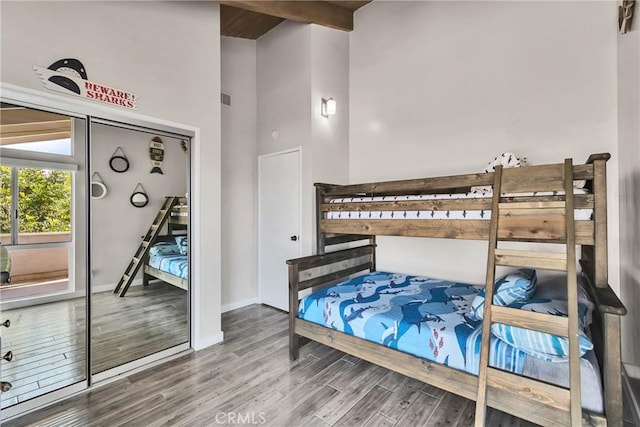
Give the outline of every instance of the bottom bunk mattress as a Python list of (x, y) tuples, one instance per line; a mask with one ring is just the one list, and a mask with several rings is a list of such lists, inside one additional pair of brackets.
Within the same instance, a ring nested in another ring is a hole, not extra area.
[[(317, 291), (299, 301), (299, 318), (454, 368), (477, 375), (479, 364), (482, 321), (474, 317), (472, 303), (483, 287), (422, 277), (383, 272), (373, 272), (330, 287)], [(566, 386), (568, 382), (568, 363), (560, 358), (552, 358), (554, 362), (529, 355), (523, 351), (492, 335), (490, 353), (490, 364), (497, 368)], [(592, 351), (588, 351), (581, 360), (583, 407), (594, 412), (603, 413), (602, 389), (598, 366)]]
[(184, 279), (188, 279), (188, 255), (170, 254), (157, 254), (149, 256), (149, 265), (164, 272)]

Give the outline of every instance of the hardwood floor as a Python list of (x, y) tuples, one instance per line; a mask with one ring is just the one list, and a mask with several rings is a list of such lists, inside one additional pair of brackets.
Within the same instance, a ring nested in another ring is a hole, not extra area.
[[(6, 426), (196, 426), (261, 424), (272, 426), (395, 426), (445, 425), (468, 426), (473, 424), (475, 403), (313, 342), (302, 347), (300, 359), (292, 364), (288, 359), (288, 322), (286, 314), (266, 306), (252, 305), (223, 315), (224, 343), (187, 355), (10, 422)], [(532, 424), (490, 409), (486, 425), (532, 426)]]
[[(14, 361), (2, 363), (2, 379), (12, 383), (13, 388), (1, 396), (2, 408), (42, 395), (48, 392), (86, 379), (86, 368), (85, 299), (75, 299), (4, 311), (2, 319), (11, 319), (11, 328), (1, 330), (3, 352), (10, 350), (14, 353)], [(93, 328), (92, 334), (93, 373), (99, 372), (188, 341), (187, 316), (187, 292), (162, 282), (154, 282), (147, 288), (140, 286), (132, 287), (125, 298), (106, 292), (94, 294), (92, 308)]]
[(131, 287), (123, 299), (109, 291), (93, 295), (92, 312), (92, 373), (97, 373), (183, 343), (188, 342), (187, 294), (184, 290), (160, 281), (150, 283), (148, 287), (138, 286)]

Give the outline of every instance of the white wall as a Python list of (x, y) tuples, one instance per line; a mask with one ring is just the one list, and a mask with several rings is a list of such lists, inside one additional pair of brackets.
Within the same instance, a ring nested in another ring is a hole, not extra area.
[(2, 57), (1, 74), (2, 82), (44, 91), (39, 80), (32, 70), (33, 65), (47, 66), (59, 58), (76, 57), (84, 63), (90, 80), (140, 94), (139, 114), (193, 126), (200, 129), (199, 142), (192, 149), (192, 173), (198, 178), (194, 183), (191, 194), (193, 235), (192, 248), (194, 255), (192, 270), (196, 288), (194, 346), (201, 347), (221, 340), (221, 263), (220, 209), (221, 193), (220, 155), (220, 45), (219, 6), (212, 2), (20, 2), (2, 1), (1, 6), (1, 47)]
[[(257, 44), (257, 123), (258, 155), (272, 153), (296, 147), (302, 147), (302, 204), (301, 215), (302, 219), (300, 241), (303, 255), (311, 252), (312, 245), (313, 191), (312, 186), (312, 164), (309, 150), (311, 135), (311, 37), (310, 26), (289, 21), (285, 21), (258, 39)], [(272, 133), (275, 129), (278, 134), (277, 140), (272, 138)]]
[(258, 294), (257, 283), (257, 142), (256, 138), (257, 118), (256, 41), (229, 37), (221, 37), (221, 81), (222, 91), (231, 96), (231, 106), (222, 105), (222, 300), (223, 310), (225, 310), (255, 302)]
[[(311, 25), (311, 122), (312, 142), (311, 146), (313, 159), (312, 174), (312, 182), (319, 182), (337, 184), (345, 184), (349, 182), (349, 33), (335, 30), (320, 26)], [(337, 110), (336, 114), (328, 118), (321, 116), (321, 98), (333, 98), (337, 104)], [(311, 233), (312, 237), (315, 246), (315, 234)]]
[[(161, 136), (164, 146), (163, 174), (150, 174), (149, 144), (154, 135), (101, 124), (93, 124), (91, 138), (91, 173), (98, 172), (108, 190), (107, 196), (100, 199), (92, 199), (92, 246), (91, 250), (92, 262), (92, 291), (113, 290), (140, 244), (141, 236), (145, 235), (167, 196), (177, 196), (184, 197), (188, 187), (187, 162), (187, 154), (183, 150), (179, 139)], [(109, 165), (109, 161), (117, 147), (121, 147), (130, 163), (129, 169), (122, 173), (114, 172)], [(142, 208), (137, 208), (130, 204), (130, 197), (139, 182), (149, 197), (149, 204)]]
[(618, 36), (618, 113), (620, 189), (620, 261), (621, 297), (628, 310), (628, 314), (623, 319), (623, 361), (635, 367), (627, 370), (632, 375), (640, 378), (640, 343), (637, 338), (639, 332), (640, 314), (636, 308), (640, 303), (640, 223), (637, 216), (640, 211), (640, 39), (640, 27), (637, 8), (633, 29), (626, 34)]
[[(258, 125), (257, 129), (258, 155), (267, 154), (295, 147), (302, 147), (302, 219), (301, 248), (303, 256), (315, 253), (315, 191), (312, 183), (320, 181), (331, 181), (335, 183), (346, 183), (348, 174), (348, 81), (348, 33), (322, 27), (285, 21), (259, 39), (257, 43), (257, 55)], [(333, 97), (338, 103), (338, 114), (328, 119), (320, 116), (321, 97)], [(279, 135), (275, 141), (272, 137), (272, 130), (277, 130)]]
[[(298, 146), (304, 143), (310, 132), (310, 93), (311, 79), (310, 26), (289, 21), (285, 21), (261, 37), (257, 41), (257, 108), (258, 112), (257, 127), (258, 155), (275, 152)], [(277, 140), (272, 139), (271, 132), (275, 128), (280, 133)]]
[[(618, 288), (618, 216), (616, 82), (616, 33), (611, 27), (616, 20), (615, 2), (396, 2), (374, 1), (355, 13), (355, 29), (350, 38), (350, 178), (352, 183), (479, 172), (497, 155), (508, 150), (527, 157), (532, 164), (559, 162), (570, 156), (577, 163), (583, 163), (591, 152), (610, 152), (614, 157), (609, 163), (609, 191), (610, 279), (613, 287)], [(485, 276), (487, 243), (483, 242), (406, 238), (379, 238), (378, 268), (481, 283)]]

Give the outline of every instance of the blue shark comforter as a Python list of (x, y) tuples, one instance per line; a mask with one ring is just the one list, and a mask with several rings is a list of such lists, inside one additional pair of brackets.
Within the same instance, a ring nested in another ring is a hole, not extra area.
[[(482, 287), (422, 277), (382, 272), (373, 272), (311, 294), (302, 299), (299, 304), (299, 317), (312, 322), (461, 370), (478, 374), (482, 321), (472, 320), (468, 315), (472, 300)], [(490, 354), (491, 366), (521, 374), (524, 366), (525, 353), (492, 336)]]
[(170, 254), (161, 254), (157, 255), (149, 255), (149, 265), (162, 271), (184, 279), (188, 279), (188, 255)]

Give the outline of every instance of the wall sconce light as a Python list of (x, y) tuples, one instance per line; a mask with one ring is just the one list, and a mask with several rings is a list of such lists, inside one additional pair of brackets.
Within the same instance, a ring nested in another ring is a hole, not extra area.
[(329, 116), (337, 114), (336, 113), (336, 101), (332, 98), (327, 99), (323, 98), (322, 97), (321, 108), (321, 115), (328, 118)]

